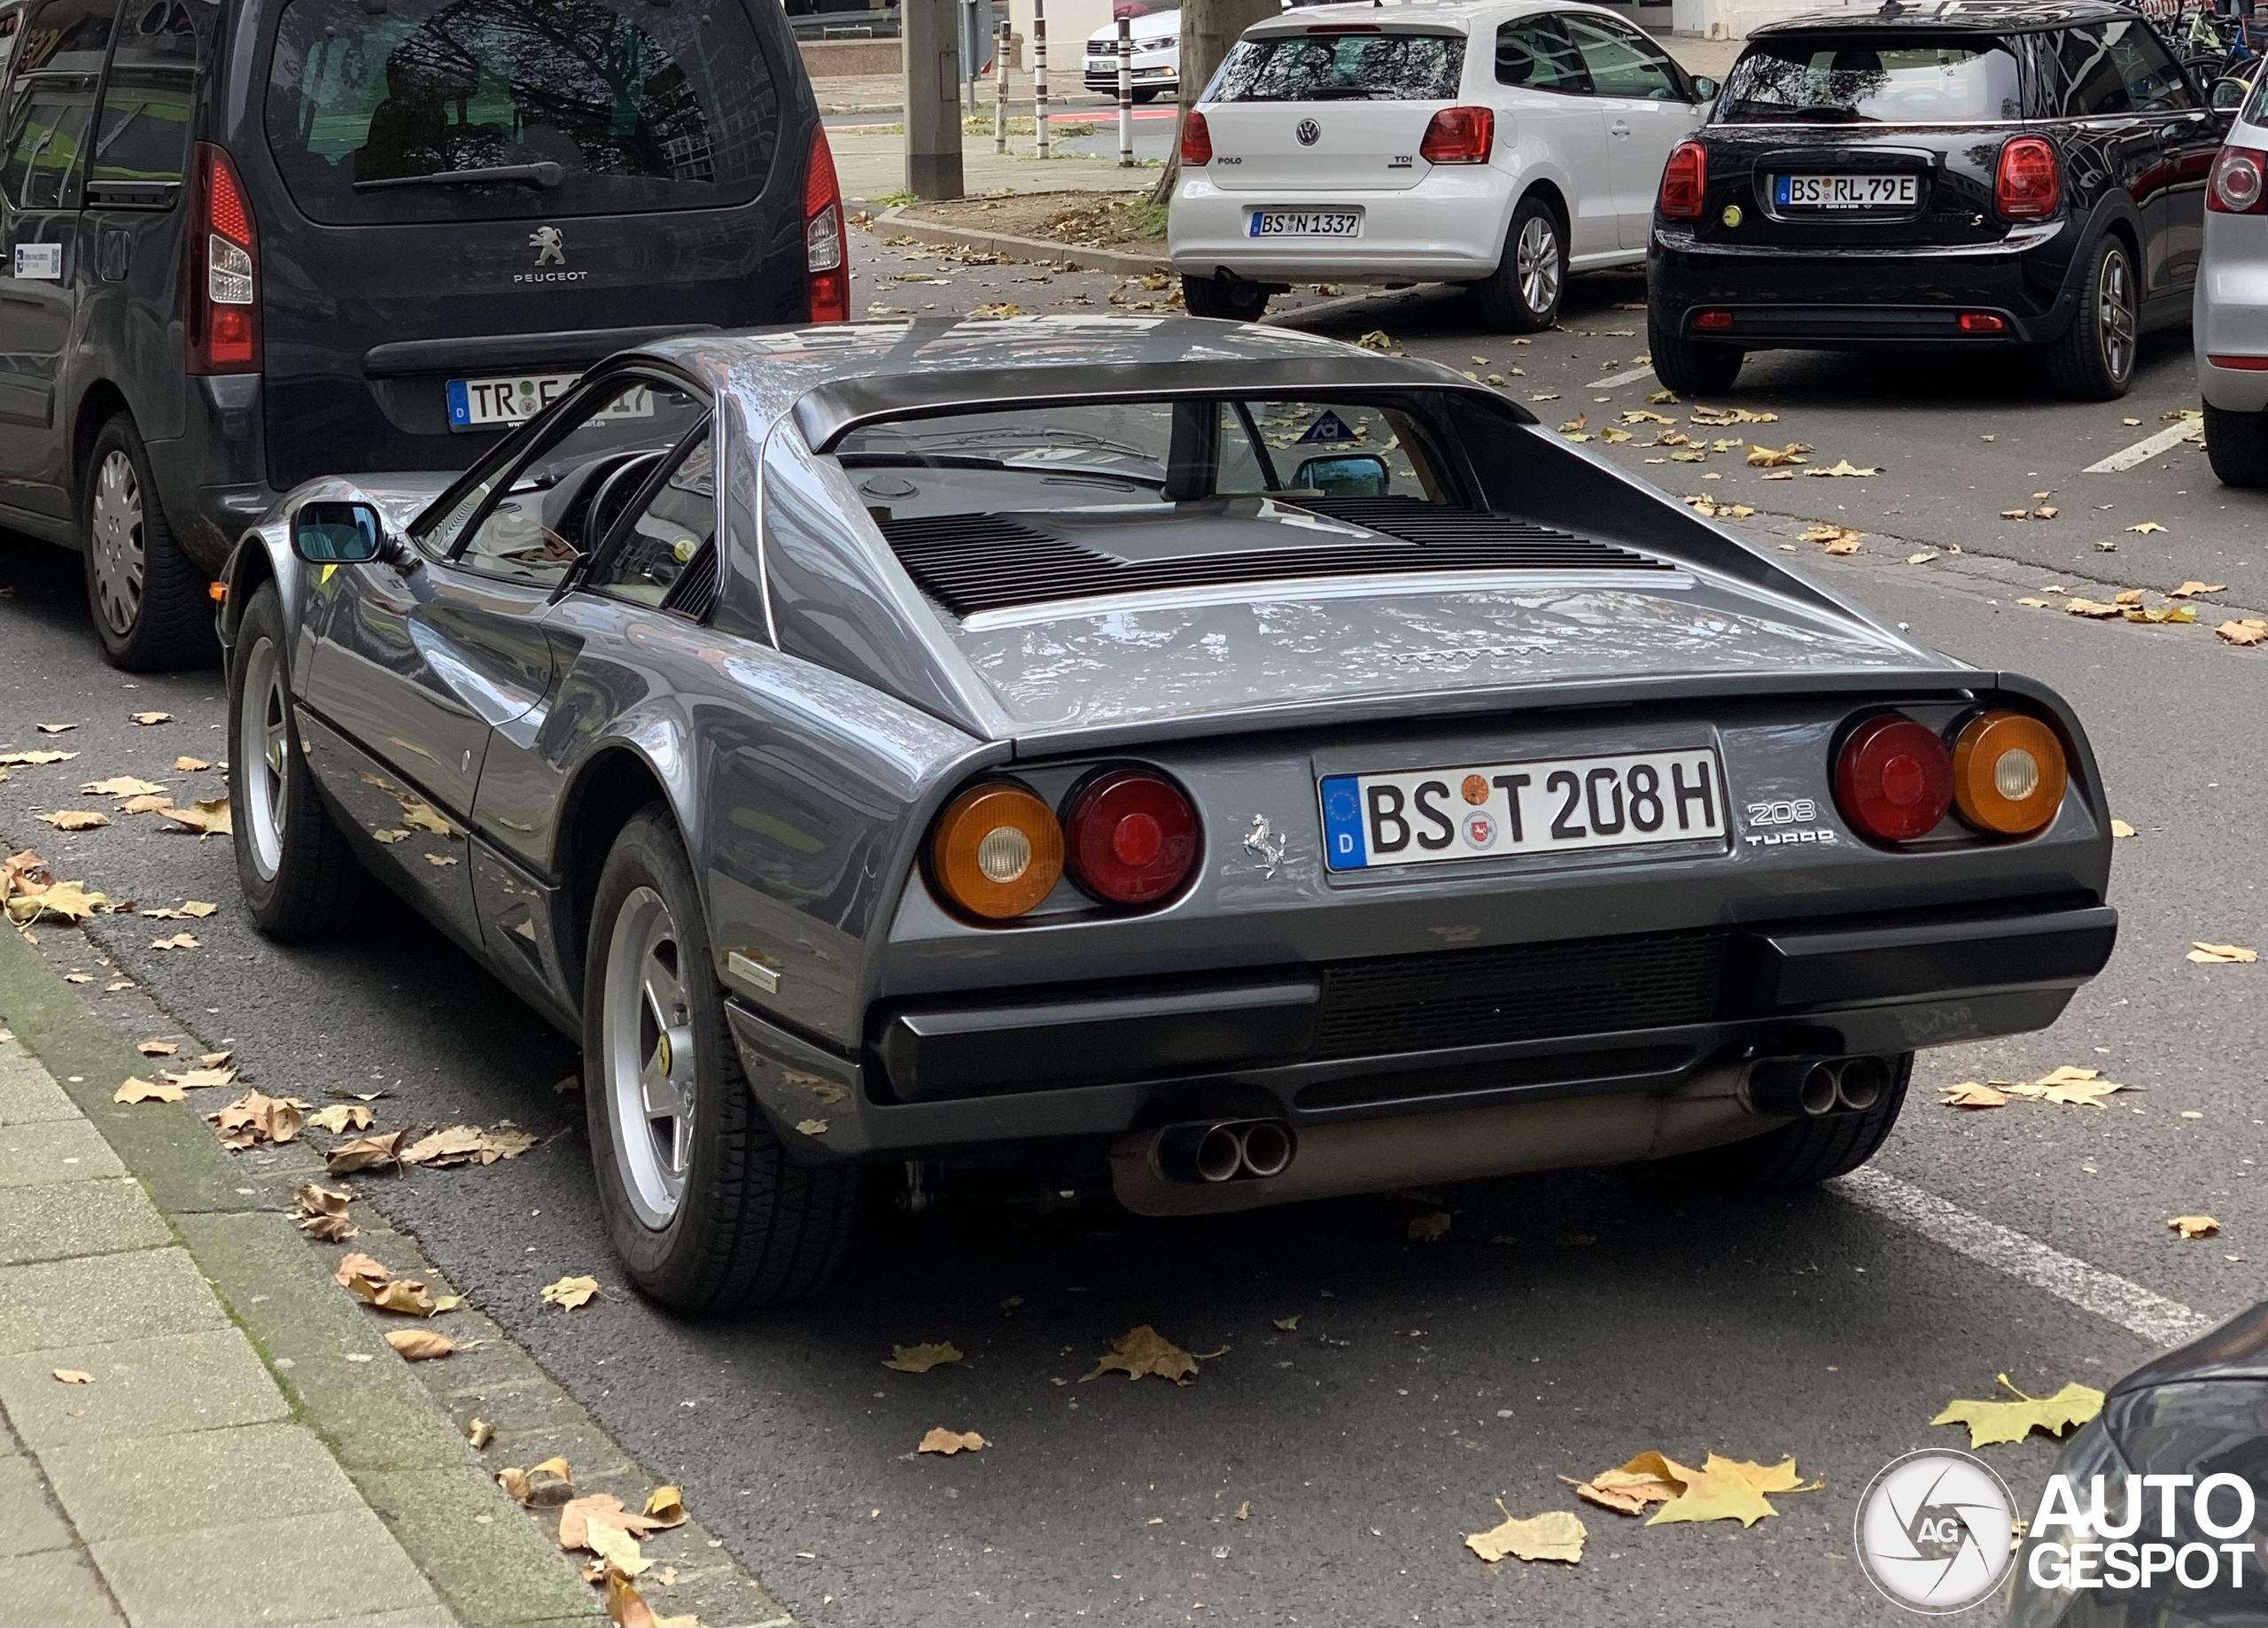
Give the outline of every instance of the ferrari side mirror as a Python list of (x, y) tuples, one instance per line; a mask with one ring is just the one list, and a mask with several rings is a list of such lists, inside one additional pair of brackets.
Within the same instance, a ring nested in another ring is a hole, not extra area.
[(361, 563), (382, 558), (388, 553), (383, 519), (373, 505), (361, 502), (316, 502), (303, 503), (295, 512), (291, 524), (293, 550), (302, 561), (317, 564)]

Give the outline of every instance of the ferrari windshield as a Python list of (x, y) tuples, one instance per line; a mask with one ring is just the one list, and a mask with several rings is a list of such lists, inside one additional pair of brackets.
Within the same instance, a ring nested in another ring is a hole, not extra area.
[(886, 518), (938, 514), (1158, 506), (1233, 496), (1399, 497), (1441, 504), (1456, 500), (1426, 427), (1408, 404), (1338, 400), (1195, 399), (1070, 404), (910, 419), (864, 426), (845, 435), (834, 451), (868, 506)]

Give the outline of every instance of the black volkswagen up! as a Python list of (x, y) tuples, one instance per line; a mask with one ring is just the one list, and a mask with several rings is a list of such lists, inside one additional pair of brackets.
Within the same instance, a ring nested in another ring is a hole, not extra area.
[(461, 468), (607, 353), (672, 331), (845, 319), (849, 281), (838, 186), (809, 84), (778, 0), (22, 0), (0, 11), (7, 63), (0, 200), (0, 525), (83, 550), (93, 622), (113, 664), (139, 671), (207, 660), (214, 647), (209, 585), (241, 531), (294, 483), (330, 471)]

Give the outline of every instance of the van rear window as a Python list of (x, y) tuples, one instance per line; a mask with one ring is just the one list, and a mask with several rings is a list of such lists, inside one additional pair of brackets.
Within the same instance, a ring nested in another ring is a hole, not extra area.
[(1839, 30), (1832, 35), (1775, 36), (1752, 42), (1728, 75), (1718, 117), (1724, 122), (1827, 122), (1909, 124), (2016, 120), (2023, 116), (2016, 58), (1999, 42), (1969, 35), (1939, 42), (1916, 37), (1907, 30), (1876, 35)]
[(1462, 68), (1464, 40), (1440, 35), (1369, 32), (1257, 38), (1241, 41), (1229, 55), (1206, 99), (1212, 102), (1359, 100), (1449, 100), (1456, 97)]
[[(778, 139), (781, 98), (742, 0), (290, 0), (277, 23), (266, 105), (268, 140), (295, 201), (314, 219), (330, 223), (563, 216), (720, 205), (746, 202), (762, 190)], [(524, 178), (464, 182), (462, 172), (501, 169)]]

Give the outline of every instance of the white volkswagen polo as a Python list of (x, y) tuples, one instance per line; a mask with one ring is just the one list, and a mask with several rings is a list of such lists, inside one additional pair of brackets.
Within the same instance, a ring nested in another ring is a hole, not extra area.
[(1296, 282), (1469, 283), (1496, 330), (1532, 332), (1554, 322), (1568, 273), (1644, 261), (1658, 180), (1669, 151), (1704, 119), (1717, 85), (1689, 75), (1640, 29), (1604, 6), (1537, 0), (1393, 0), (1308, 7), (1248, 28), (1183, 126), (1180, 178), (1169, 208), (1169, 248), (1192, 314), (1254, 320), (1271, 295)]

